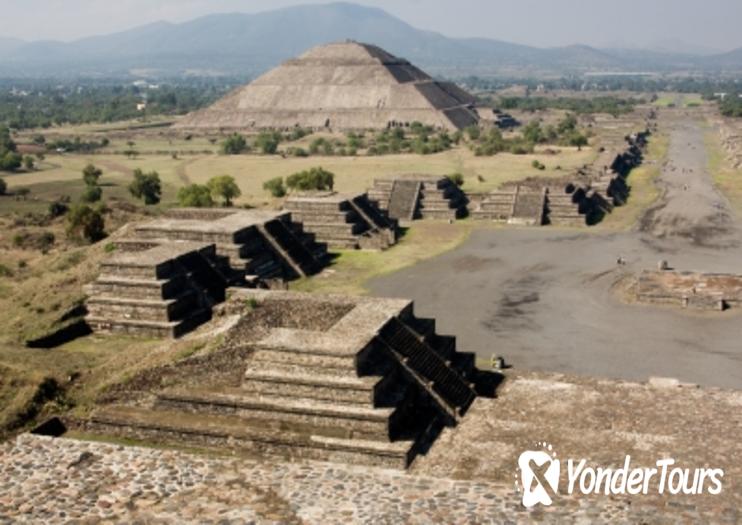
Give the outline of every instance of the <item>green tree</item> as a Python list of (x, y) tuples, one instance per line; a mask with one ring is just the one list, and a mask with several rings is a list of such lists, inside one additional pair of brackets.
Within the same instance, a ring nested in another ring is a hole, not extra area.
[(579, 151), (583, 147), (588, 145), (588, 140), (586, 136), (580, 133), (575, 131), (569, 136), (568, 141), (569, 146), (577, 147)]
[(310, 169), (295, 173), (289, 176), (286, 180), (286, 184), (290, 189), (302, 191), (319, 190), (332, 190), (334, 185), (334, 174), (320, 167), (315, 167)]
[(223, 175), (221, 176), (214, 177), (207, 181), (207, 186), (211, 193), (212, 197), (223, 199), (223, 204), (228, 207), (232, 205), (232, 200), (240, 196), (242, 192), (236, 183), (234, 178), (228, 175)]
[(102, 213), (85, 204), (80, 204), (71, 208), (67, 216), (67, 226), (66, 231), (69, 238), (85, 240), (89, 242), (95, 242), (105, 237), (105, 223)]
[(11, 171), (15, 170), (21, 166), (22, 162), (22, 157), (17, 152), (7, 150), (4, 154), (0, 153), (0, 170), (5, 171)]
[(82, 202), (91, 203), (100, 201), (102, 194), (102, 190), (100, 186), (94, 185), (89, 185), (85, 187), (85, 188), (80, 198)]
[(281, 134), (274, 131), (263, 131), (256, 137), (254, 145), (264, 154), (275, 154), (281, 139)]
[(239, 154), (247, 150), (247, 143), (245, 138), (241, 135), (237, 133), (233, 133), (233, 134), (226, 138), (222, 144), (222, 152), (225, 154), (234, 155)]
[(214, 205), (209, 188), (206, 185), (192, 184), (179, 189), (177, 195), (177, 199), (180, 206), (185, 207), (210, 207)]
[(159, 175), (155, 170), (145, 174), (142, 170), (137, 168), (133, 174), (134, 178), (133, 182), (129, 185), (129, 192), (135, 197), (144, 201), (145, 205), (153, 205), (159, 203), (161, 198), (161, 183)]
[(0, 179), (0, 195), (5, 195), (7, 191), (7, 183), (2, 179)]
[(102, 174), (102, 170), (96, 167), (92, 164), (88, 164), (82, 171), (84, 183), (88, 186), (98, 186), (98, 181)]
[(282, 177), (276, 177), (266, 181), (263, 185), (263, 189), (269, 192), (273, 197), (280, 198), (286, 196), (286, 190), (283, 181)]
[(32, 170), (34, 167), (34, 160), (32, 156), (26, 155), (27, 156), (23, 157), (23, 162), (24, 168), (28, 171)]

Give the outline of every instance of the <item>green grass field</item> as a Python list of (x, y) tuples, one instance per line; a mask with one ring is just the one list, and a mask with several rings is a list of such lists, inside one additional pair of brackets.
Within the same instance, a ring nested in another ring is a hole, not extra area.
[[(169, 155), (141, 155), (132, 160), (122, 155), (105, 154), (81, 155), (74, 154), (50, 155), (33, 171), (3, 175), (10, 191), (22, 187), (30, 188), (32, 198), (48, 201), (63, 195), (70, 195), (74, 201), (84, 189), (80, 172), (86, 164), (93, 163), (105, 172), (100, 180), (105, 196), (130, 200), (127, 188), (134, 169), (159, 172), (163, 185), (163, 203), (173, 203), (178, 188), (190, 183), (204, 183), (212, 177), (225, 174), (234, 176), (243, 194), (235, 203), (256, 206), (272, 205), (272, 200), (262, 187), (265, 181), (275, 177), (282, 177), (319, 165), (335, 173), (335, 190), (342, 192), (360, 192), (372, 187), (374, 179), (400, 174), (414, 173), (444, 175), (459, 172), (465, 176), (465, 190), (471, 192), (485, 192), (495, 189), (504, 182), (522, 179), (529, 176), (560, 176), (592, 161), (596, 152), (589, 147), (579, 151), (573, 148), (557, 148), (558, 154), (536, 153), (532, 155), (499, 154), (493, 157), (477, 157), (466, 148), (461, 147), (433, 155), (402, 154), (398, 155), (345, 157), (333, 156), (316, 156), (305, 158), (283, 158), (277, 155), (232, 155), (206, 154), (179, 156), (176, 160)], [(15, 204), (8, 202), (8, 206), (25, 209), (34, 205), (22, 202)], [(543, 172), (532, 167), (533, 160), (537, 160), (547, 167)]]

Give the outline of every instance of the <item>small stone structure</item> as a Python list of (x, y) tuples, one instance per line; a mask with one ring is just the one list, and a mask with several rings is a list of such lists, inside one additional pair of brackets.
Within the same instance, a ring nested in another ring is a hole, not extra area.
[(729, 308), (742, 306), (742, 275), (711, 273), (669, 271), (643, 271), (639, 276), (636, 287), (636, 296), (638, 301), (643, 303), (676, 305), (685, 308), (705, 310), (724, 310)]
[(369, 199), (387, 213), (390, 218), (401, 221), (409, 221), (417, 219), (436, 219), (453, 220), (467, 215), (467, 198), (456, 184), (446, 177), (422, 175), (403, 175), (401, 176), (374, 180), (374, 186), (368, 193)]
[(397, 224), (395, 220), (391, 220), (373, 203), (368, 200), (367, 194), (346, 195), (329, 192), (317, 192), (308, 194), (289, 197), (284, 205), (295, 221), (301, 222), (305, 231), (314, 235), (316, 239), (332, 249), (362, 249), (385, 250), (397, 242)]
[(87, 323), (96, 332), (132, 333), (157, 337), (177, 337), (211, 318), (211, 305), (223, 301), (227, 280), (223, 273), (225, 261), (218, 259), (214, 244), (180, 241), (153, 246), (137, 252), (117, 253), (101, 264), (101, 274), (95, 282), (87, 286)]
[[(411, 300), (359, 297), (325, 296), (276, 291), (240, 289), (230, 293), (231, 301), (257, 304), (225, 337), (225, 348), (245, 349), (247, 358), (230, 364), (230, 370), (244, 369), (241, 384), (229, 385), (199, 382), (199, 387), (177, 387), (147, 393), (147, 400), (106, 406), (95, 412), (85, 424), (87, 432), (184, 445), (245, 450), (253, 453), (406, 468), (420, 450), (424, 450), (445, 426), (455, 425), (476, 397), (474, 355), (455, 351), (455, 338), (435, 334), (435, 320), (416, 318)], [(269, 324), (255, 331), (256, 315)]]
[(546, 204), (547, 192), (546, 188), (531, 187), (527, 185), (517, 184), (511, 187), (491, 192), (472, 213), (473, 218), (480, 219), (488, 219), (497, 222), (504, 222), (509, 224), (538, 225), (543, 225)]
[(178, 337), (211, 317), (211, 305), (224, 300), (225, 288), (231, 284), (239, 286), (269, 286), (284, 280), (309, 275), (320, 270), (326, 259), (326, 246), (314, 242), (314, 236), (304, 233), (300, 224), (293, 222), (289, 213), (253, 210), (184, 208), (170, 211), (166, 217), (131, 226), (129, 235), (114, 241), (116, 253), (102, 263), (100, 276), (87, 289), (88, 324), (97, 332), (125, 332), (159, 336)]

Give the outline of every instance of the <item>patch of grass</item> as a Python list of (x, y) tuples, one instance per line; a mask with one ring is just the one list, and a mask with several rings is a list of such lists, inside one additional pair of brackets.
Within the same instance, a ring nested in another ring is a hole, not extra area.
[(660, 175), (662, 162), (666, 157), (669, 146), (669, 137), (661, 134), (654, 134), (650, 139), (644, 158), (643, 164), (631, 171), (627, 179), (627, 183), (630, 188), (630, 194), (627, 203), (614, 209), (612, 213), (608, 214), (595, 228), (599, 230), (604, 229), (624, 231), (629, 230), (634, 227), (644, 212), (659, 196), (659, 190), (655, 184), (657, 179)]
[(343, 250), (331, 266), (318, 276), (291, 283), (290, 288), (299, 291), (363, 295), (368, 291), (365, 285), (372, 278), (397, 271), (455, 248), (467, 239), (474, 226), (473, 221), (464, 220), (452, 224), (436, 221), (420, 221), (414, 224), (401, 239), (397, 246), (383, 252), (356, 250)]

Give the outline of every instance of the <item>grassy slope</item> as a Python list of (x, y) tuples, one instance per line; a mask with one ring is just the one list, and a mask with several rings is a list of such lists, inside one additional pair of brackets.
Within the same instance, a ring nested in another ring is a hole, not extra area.
[[(400, 240), (399, 244), (391, 249), (383, 252), (369, 251), (341, 251), (330, 267), (318, 276), (291, 283), (291, 289), (300, 291), (334, 293), (361, 295), (366, 293), (365, 283), (373, 277), (393, 272), (453, 249), (466, 240), (474, 227), (474, 222), (466, 220), (451, 224), (439, 221), (419, 221), (412, 226)], [(478, 227), (494, 227), (479, 222)]]
[(723, 193), (728, 198), (733, 209), (738, 214), (742, 214), (742, 169), (735, 169), (728, 161), (720, 141), (720, 136), (718, 130), (709, 128), (705, 133), (705, 142), (708, 158), (708, 167), (714, 183)]

